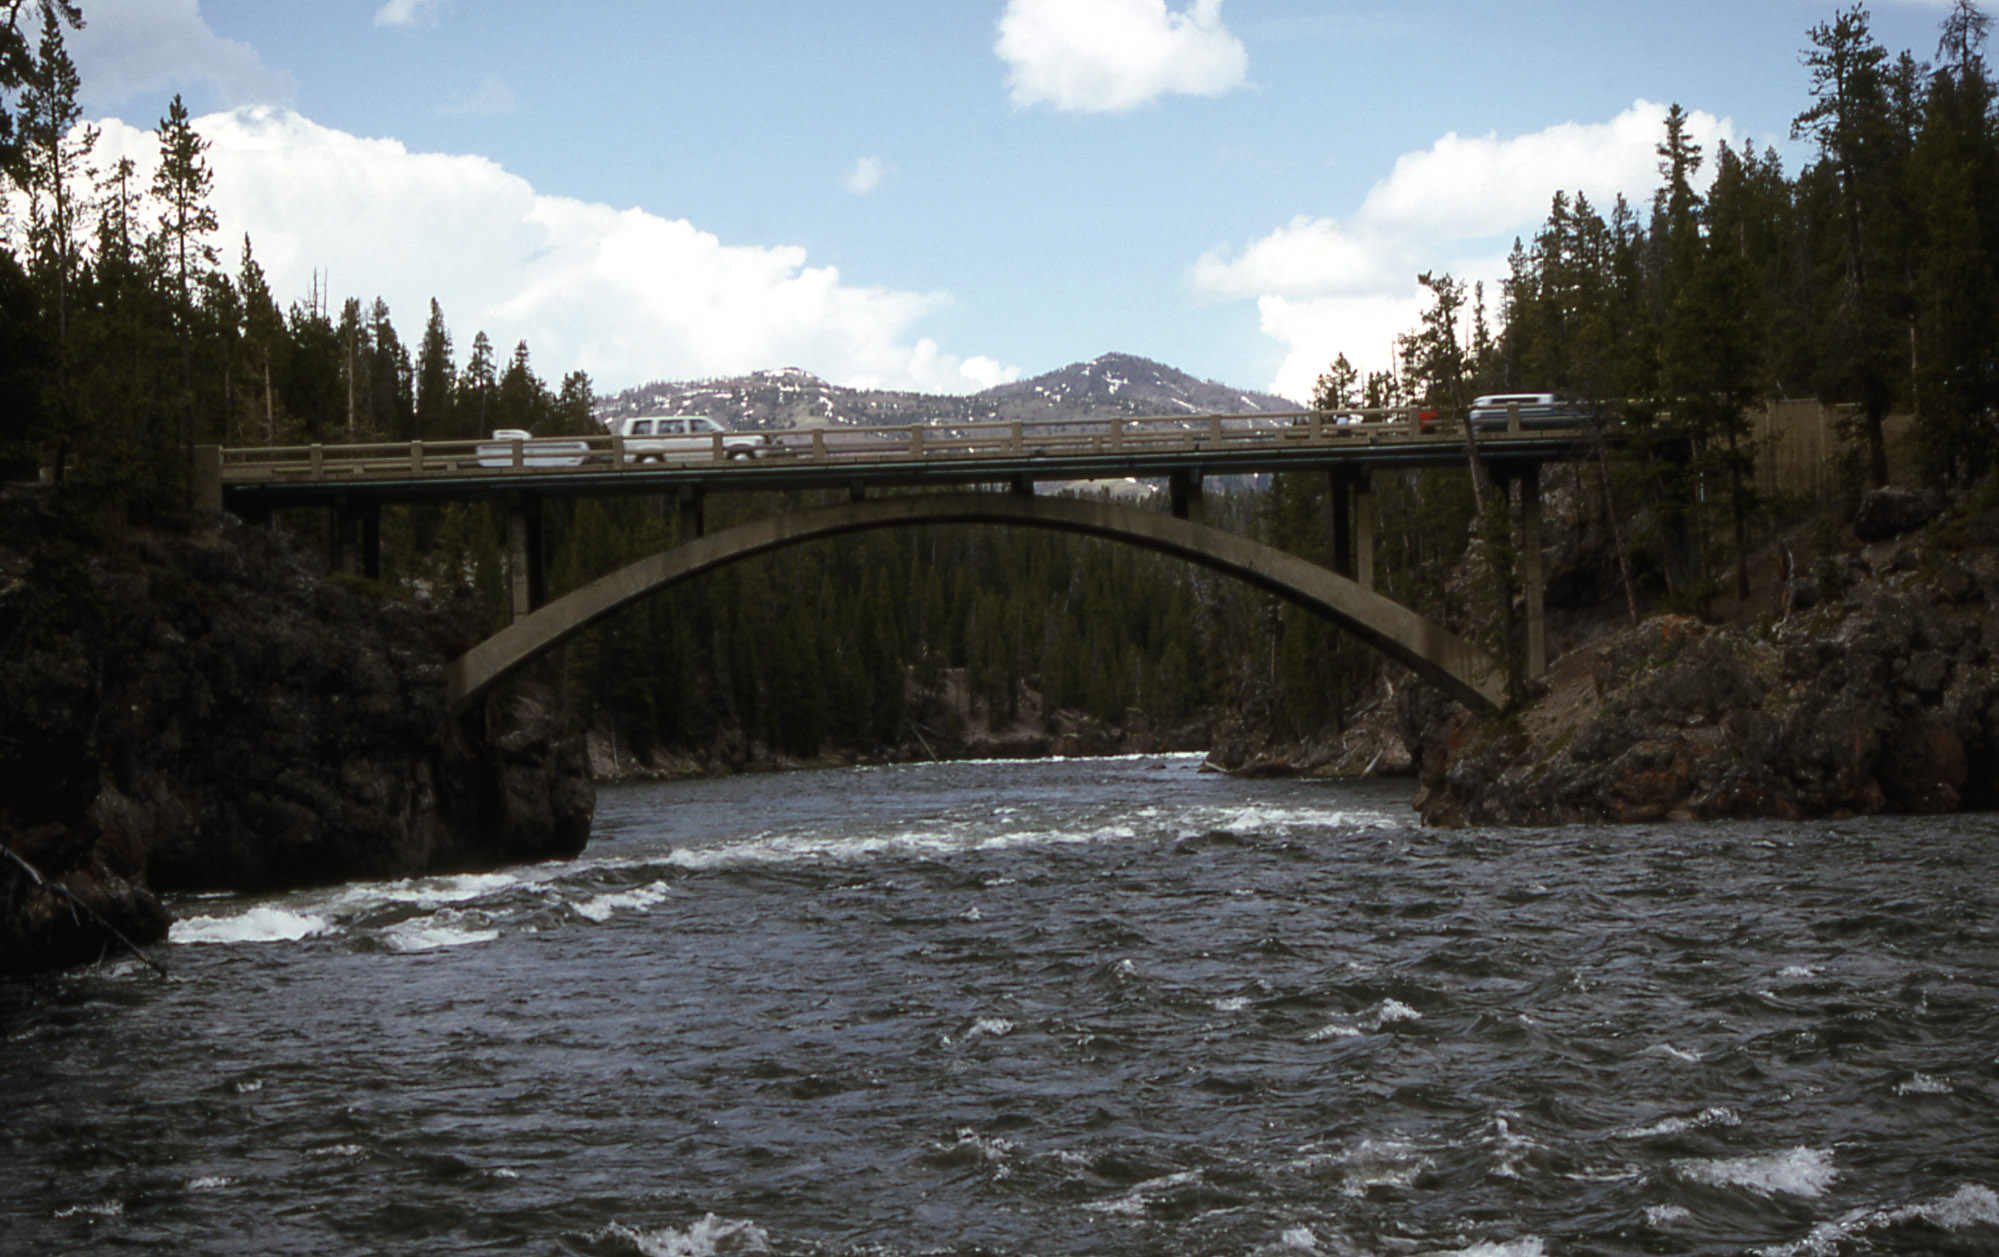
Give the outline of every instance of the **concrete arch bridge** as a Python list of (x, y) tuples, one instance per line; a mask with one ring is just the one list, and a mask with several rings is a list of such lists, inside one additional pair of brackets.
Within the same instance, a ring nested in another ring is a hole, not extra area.
[(1180, 517), (1102, 500), (959, 490), (867, 499), (770, 516), (688, 540), (602, 577), (519, 617), (448, 665), (447, 686), (454, 711), (476, 705), (492, 687), (539, 656), (636, 601), (729, 564), (789, 546), (863, 530), (938, 524), (984, 524), (1046, 528), (1119, 541), (1174, 556), (1248, 582), (1334, 621), (1475, 710), (1494, 710), (1507, 700), (1506, 665), (1434, 622), (1373, 592), (1351, 578), (1262, 543)]
[[(1373, 592), (1374, 471), (1466, 465), (1469, 443), (1461, 422), (1411, 410), (1143, 417), (1036, 421), (950, 421), (894, 427), (828, 428), (767, 434), (749, 458), (716, 435), (712, 449), (659, 460), (640, 457), (616, 435), (538, 439), (502, 432), (488, 440), (195, 450), (196, 501), (255, 523), (296, 508), (331, 512), (336, 564), (360, 576), (380, 576), (380, 513), (386, 504), (485, 502), (505, 511), (513, 623), (449, 665), (450, 700), (463, 710), (516, 669), (634, 600), (733, 562), (805, 541), (868, 529), (946, 523), (1039, 527), (1105, 538), (1166, 553), (1255, 584), (1333, 620), (1473, 708), (1489, 710), (1505, 703), (1507, 667), (1433, 622)], [(548, 499), (620, 495), (670, 497), (677, 505), (682, 543), (551, 601), (547, 599), (541, 506)], [(1518, 578), (1525, 597), (1522, 676), (1541, 676), (1547, 665), (1541, 571), (1540, 468), (1586, 455), (1588, 432), (1578, 423), (1528, 425), (1512, 405), (1503, 424), (1477, 438), (1477, 461), (1519, 504)], [(1331, 503), (1331, 570), (1240, 536), (1204, 526), (1203, 483), (1215, 477), (1303, 471), (1328, 477)], [(704, 501), (711, 492), (841, 493), (846, 503), (791, 512), (706, 535)], [(1126, 478), (1163, 483), (1171, 514), (1035, 492), (1038, 484), (1078, 485)]]

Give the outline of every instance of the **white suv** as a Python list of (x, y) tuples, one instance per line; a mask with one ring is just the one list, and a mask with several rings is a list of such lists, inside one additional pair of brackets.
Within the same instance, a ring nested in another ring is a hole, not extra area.
[(698, 415), (639, 416), (621, 421), (614, 430), (624, 437), (625, 460), (639, 462), (698, 461), (719, 456), (734, 460), (760, 457), (772, 449), (772, 440), (768, 433), (733, 433), (711, 418)]

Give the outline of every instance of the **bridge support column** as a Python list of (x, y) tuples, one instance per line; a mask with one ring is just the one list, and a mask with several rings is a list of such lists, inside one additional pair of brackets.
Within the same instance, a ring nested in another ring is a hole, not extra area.
[(1171, 513), (1176, 518), (1197, 524), (1205, 522), (1202, 495), (1202, 473), (1198, 468), (1173, 471), (1169, 476), (1169, 493)]
[(705, 533), (705, 503), (703, 491), (699, 485), (685, 485), (677, 491), (679, 538), (682, 543), (702, 537)]
[(343, 497), (336, 501), (334, 516), (333, 558), (335, 570), (350, 575), (359, 575), (371, 580), (380, 580), (380, 503), (372, 499), (357, 500)]
[(1531, 680), (1543, 677), (1547, 671), (1547, 654), (1542, 556), (1542, 516), (1539, 464), (1528, 465), (1519, 478), (1521, 527), (1519, 550), (1519, 576), (1522, 584), (1525, 609), (1526, 654), (1523, 675)]
[(1012, 495), (1020, 497), (1033, 497), (1035, 493), (1034, 482), (1029, 476), (1015, 476), (1010, 483), (1009, 490)]
[(1353, 484), (1353, 521), (1354, 567), (1353, 578), (1363, 590), (1372, 591), (1374, 587), (1374, 558), (1375, 502), (1369, 473), (1361, 471)]
[(1366, 472), (1332, 468), (1328, 473), (1331, 515), (1330, 538), (1332, 570), (1369, 590), (1373, 587), (1374, 500), (1371, 489), (1371, 480)]
[(537, 494), (512, 494), (508, 501), (508, 529), (509, 563), (513, 619), (522, 619), (546, 602), (541, 499)]
[(193, 504), (196, 510), (219, 512), (223, 510), (222, 480), (222, 451), (220, 446), (202, 445), (194, 447), (192, 480)]
[(1355, 554), (1352, 511), (1352, 480), (1344, 470), (1335, 468), (1327, 471), (1330, 501), (1330, 567), (1338, 575), (1353, 578), (1355, 571)]

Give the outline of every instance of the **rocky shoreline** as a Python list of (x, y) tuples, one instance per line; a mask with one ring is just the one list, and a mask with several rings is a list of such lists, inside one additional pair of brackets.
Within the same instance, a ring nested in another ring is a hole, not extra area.
[(1990, 808), (1999, 803), (1999, 510), (1964, 507), (1942, 513), (1909, 505), (1909, 495), (1886, 490), (1866, 501), (1848, 548), (1821, 556), (1786, 586), (1784, 605), (1748, 624), (1712, 625), (1684, 616), (1657, 616), (1557, 662), (1541, 695), (1500, 719), (1478, 719), (1423, 690), (1406, 693), (1401, 732), (1419, 761), (1418, 811), (1428, 824), (1537, 824), (1738, 818), (1806, 819), (1884, 812), (1919, 814)]
[(97, 958), (121, 936), (139, 944), (163, 938), (170, 921), (159, 894), (203, 890), (268, 891), (361, 878), (401, 877), (572, 855), (586, 843), (595, 799), (582, 747), (533, 702), (496, 703), (468, 722), (445, 709), (443, 666), (470, 638), (463, 617), (392, 598), (368, 583), (328, 577), (318, 558), (284, 535), (213, 516), (186, 530), (97, 536), (37, 492), (9, 490), (0, 505), (0, 780), (0, 847), (0, 972), (20, 972)]

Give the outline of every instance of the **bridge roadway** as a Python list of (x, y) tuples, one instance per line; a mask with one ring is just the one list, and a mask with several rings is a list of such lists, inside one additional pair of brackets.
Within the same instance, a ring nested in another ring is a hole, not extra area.
[[(1372, 410), (1341, 417), (1321, 412), (1119, 418), (1058, 422), (971, 422), (899, 427), (826, 427), (778, 432), (756, 457), (731, 457), (718, 435), (709, 448), (675, 453), (661, 459), (615, 435), (196, 450), (197, 500), (256, 522), (280, 509), (319, 507), (335, 511), (336, 562), (345, 570), (379, 576), (379, 515), (383, 504), (490, 499), (507, 507), (514, 620), (537, 620), (533, 644), (513, 632), (508, 671), (582, 627), (539, 612), (546, 602), (541, 555), (541, 502), (551, 497), (627, 494), (672, 495), (679, 504), (682, 542), (704, 538), (703, 500), (708, 493), (844, 489), (857, 509), (872, 489), (1000, 486), (1016, 498), (1033, 498), (1036, 484), (1076, 485), (1129, 479), (1166, 481), (1172, 516), (1204, 534), (1159, 547), (1143, 527), (1080, 528), (1051, 506), (991, 520), (1081, 530), (1169, 550), (1199, 562), (1234, 548), (1230, 535), (1203, 528), (1202, 485), (1215, 476), (1314, 470), (1329, 475), (1332, 495), (1332, 576), (1354, 586), (1333, 599), (1302, 584), (1261, 579), (1261, 567), (1208, 563), (1257, 581), (1342, 623), (1378, 645), (1407, 639), (1408, 650), (1385, 648), (1475, 707), (1494, 705), (1494, 664), (1436, 626), (1372, 594), (1373, 502), (1369, 477), (1374, 470), (1464, 465), (1463, 429), (1426, 412)], [(1519, 485), (1523, 528), (1520, 577), (1527, 601), (1524, 676), (1539, 676), (1546, 668), (1541, 605), (1539, 467), (1576, 457), (1584, 433), (1574, 428), (1522, 428), (1516, 407), (1505, 428), (1478, 433), (1482, 461), (1497, 481)], [(500, 676), (481, 672), (479, 693)]]
[[(1339, 422), (1321, 411), (1047, 422), (982, 422), (894, 427), (833, 427), (781, 431), (759, 458), (725, 458), (719, 436), (711, 449), (645, 462), (614, 435), (524, 441), (474, 440), (255, 448), (204, 448), (197, 456), (197, 486), (210, 504), (253, 516), (275, 509), (362, 500), (401, 502), (502, 498), (525, 491), (550, 496), (707, 491), (810, 490), (1135, 479), (1182, 479), (1318, 468), (1365, 470), (1461, 464), (1465, 451), (1462, 431), (1453, 422), (1419, 421), (1411, 411), (1356, 411), (1359, 422)], [(1481, 451), (1494, 468), (1573, 458), (1580, 432), (1573, 428), (1524, 430), (1481, 432)]]

